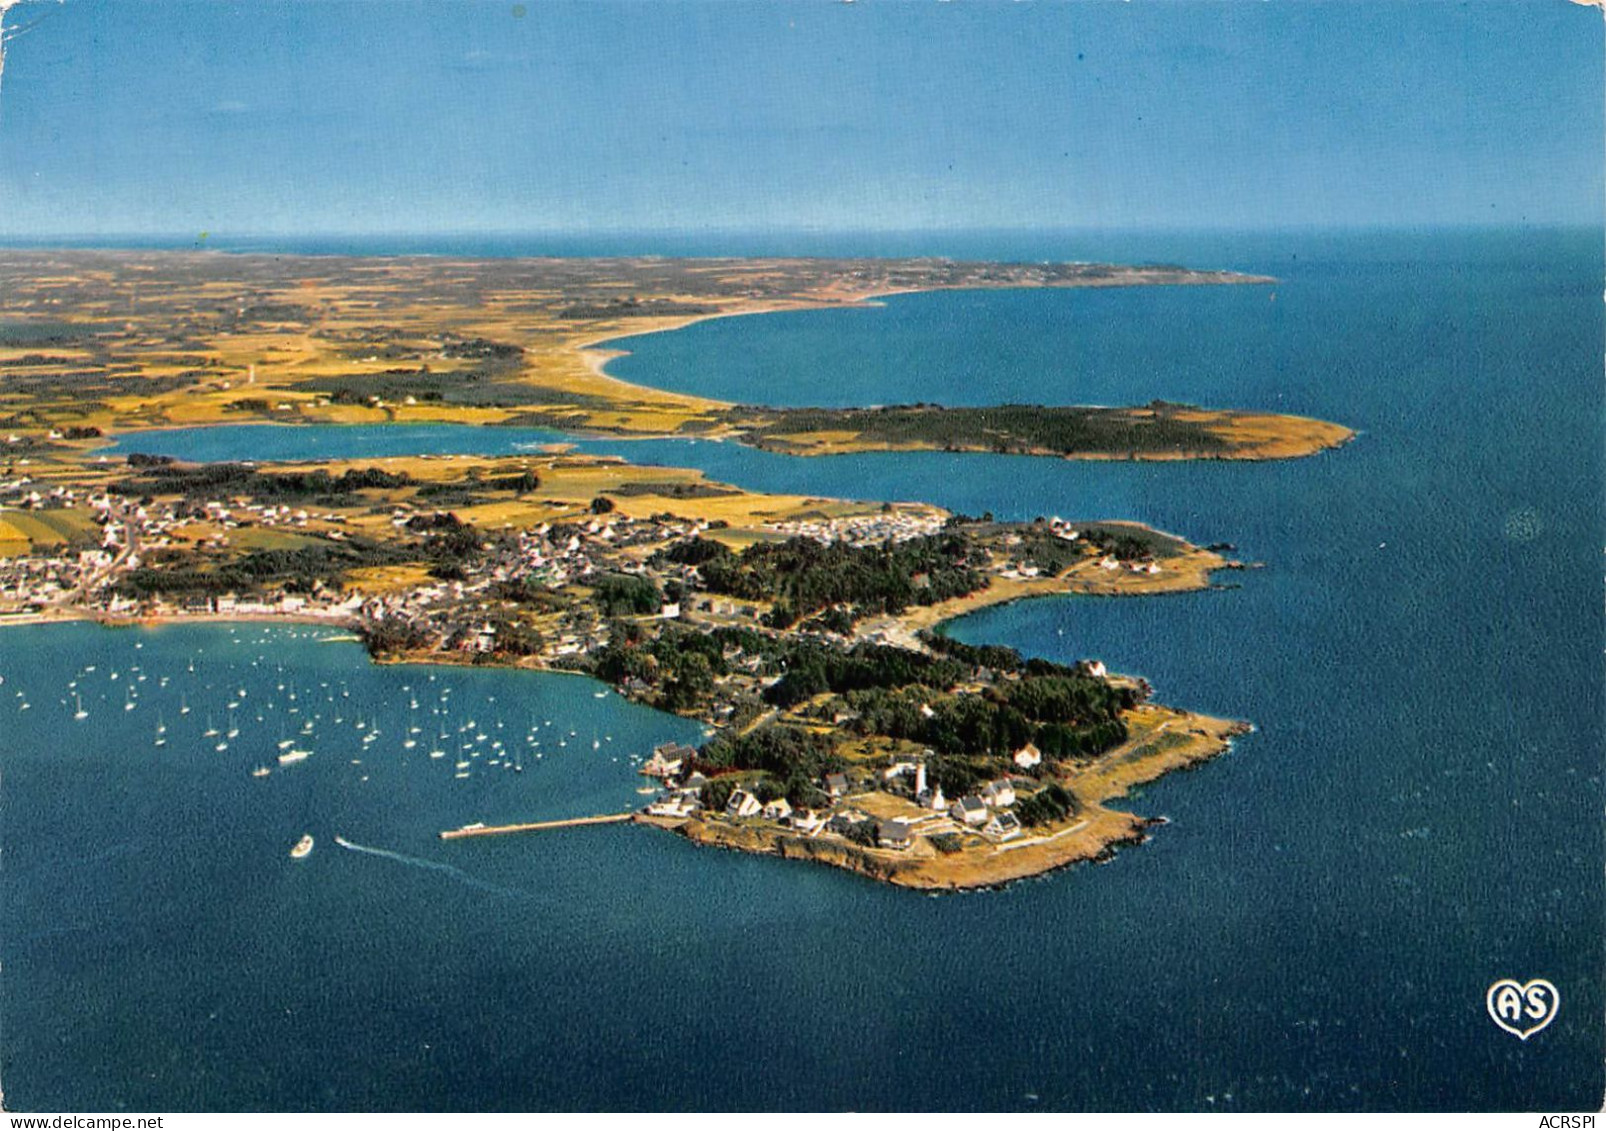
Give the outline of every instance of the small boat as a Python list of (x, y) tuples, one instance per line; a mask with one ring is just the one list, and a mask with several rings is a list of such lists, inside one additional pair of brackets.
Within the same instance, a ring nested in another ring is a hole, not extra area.
[(262, 778), (267, 776), (272, 772), (267, 766), (259, 766), (252, 770), (251, 775), (255, 778)]
[(278, 760), (281, 765), (287, 765), (302, 761), (310, 757), (311, 751), (304, 749), (294, 748), (278, 756)]
[(88, 717), (88, 713), (83, 707), (81, 701), (81, 697), (75, 692), (75, 708), (74, 719), (80, 721)]
[(294, 859), (302, 859), (309, 855), (314, 846), (314, 838), (309, 834), (305, 834), (291, 850), (289, 855)]

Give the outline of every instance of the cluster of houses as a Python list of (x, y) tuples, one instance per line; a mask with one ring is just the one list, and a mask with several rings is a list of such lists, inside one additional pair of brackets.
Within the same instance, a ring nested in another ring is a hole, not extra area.
[(910, 540), (939, 533), (947, 518), (942, 513), (926, 507), (900, 506), (877, 513), (829, 519), (764, 523), (764, 528), (791, 537), (802, 537), (825, 543), (841, 542), (854, 546), (873, 546)]
[[(951, 800), (945, 797), (941, 786), (928, 783), (925, 761), (897, 763), (882, 772), (882, 783), (893, 789), (906, 788), (917, 805), (935, 814), (944, 814), (962, 829), (978, 831), (993, 840), (1007, 840), (1019, 835), (1022, 829), (1017, 817), (1009, 810), (1017, 801), (1015, 781), (1007, 777), (992, 781), (976, 792)], [(1015, 763), (1024, 769), (1041, 764), (1041, 753), (1029, 742), (1015, 756)]]
[[(345, 540), (346, 515), (272, 503), (256, 504), (247, 497), (218, 501), (139, 504), (107, 493), (38, 484), (25, 476), (0, 483), (0, 505), (29, 510), (89, 508), (98, 527), (99, 548), (0, 558), (0, 605), (19, 610), (38, 610), (79, 596), (112, 615), (235, 614), (292, 614), (406, 623), (469, 651), (495, 651), (496, 627), (476, 619), (468, 630), (454, 623), (463, 604), (480, 597), (497, 582), (527, 578), (554, 589), (603, 571), (644, 572), (639, 556), (623, 552), (632, 547), (655, 545), (701, 532), (707, 523), (675, 518), (635, 519), (614, 513), (569, 523), (546, 523), (499, 542), (487, 563), (472, 568), (463, 580), (425, 584), (402, 593), (368, 596), (319, 587), (307, 594), (213, 594), (166, 598), (156, 595), (137, 600), (114, 592), (116, 570), (138, 569), (141, 553), (182, 545), (206, 549), (225, 549), (232, 531), (244, 526), (302, 529), (313, 527), (332, 540)], [(606, 641), (577, 630), (552, 641), (554, 655), (578, 654)], [(391, 525), (403, 528), (420, 512), (403, 505), (390, 514)], [(679, 608), (669, 604), (661, 615), (678, 616)]]
[(1163, 571), (1157, 561), (1136, 561), (1123, 563), (1112, 555), (1105, 555), (1098, 564), (1100, 568), (1109, 571), (1118, 571), (1124, 568), (1131, 573), (1154, 575), (1158, 574)]
[[(844, 772), (827, 774), (821, 783), (832, 804), (826, 812), (793, 807), (784, 797), (763, 801), (746, 787), (731, 790), (720, 815), (732, 820), (763, 819), (812, 837), (828, 834), (850, 837), (873, 821), (877, 847), (898, 850), (911, 848), (917, 837), (953, 832), (974, 832), (998, 844), (1019, 837), (1025, 831), (1012, 809), (1017, 800), (1015, 780), (1004, 778), (991, 782), (977, 792), (949, 802), (939, 786), (928, 785), (925, 762), (900, 762), (880, 773), (880, 787), (909, 795), (923, 812), (900, 818), (875, 818), (851, 806), (855, 785)], [(684, 745), (669, 743), (657, 747), (639, 772), (663, 780), (664, 794), (646, 806), (648, 815), (681, 820), (706, 812), (703, 800), (707, 777), (692, 768), (697, 751)], [(1017, 763), (1035, 765), (1041, 757), (1030, 744), (1017, 754)]]
[(80, 554), (0, 558), (0, 607), (14, 610), (43, 608), (61, 602), (77, 589), (84, 575)]
[(487, 579), (495, 581), (529, 577), (551, 588), (582, 580), (601, 570), (636, 573), (646, 572), (638, 558), (620, 553), (632, 547), (653, 546), (698, 534), (708, 529), (704, 521), (665, 516), (639, 520), (615, 512), (578, 521), (541, 524), (518, 533), (511, 546), (497, 555), (486, 570)]

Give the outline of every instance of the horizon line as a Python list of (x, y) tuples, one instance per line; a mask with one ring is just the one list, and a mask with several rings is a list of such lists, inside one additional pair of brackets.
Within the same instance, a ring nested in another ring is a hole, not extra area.
[(856, 226), (776, 225), (687, 227), (395, 229), (356, 231), (330, 229), (238, 231), (188, 230), (152, 231), (57, 231), (33, 233), (0, 231), (0, 244), (19, 242), (38, 244), (58, 240), (79, 244), (92, 240), (182, 242), (203, 248), (212, 243), (250, 241), (329, 240), (528, 239), (536, 238), (597, 239), (630, 237), (699, 238), (726, 236), (947, 236), (980, 234), (1021, 235), (1073, 235), (1176, 234), (1247, 235), (1292, 232), (1404, 232), (1563, 229), (1595, 230), (1606, 228), (1606, 215), (1592, 220), (1544, 219), (1496, 220), (1339, 222), (1298, 221), (1259, 225), (1227, 224), (1037, 225)]

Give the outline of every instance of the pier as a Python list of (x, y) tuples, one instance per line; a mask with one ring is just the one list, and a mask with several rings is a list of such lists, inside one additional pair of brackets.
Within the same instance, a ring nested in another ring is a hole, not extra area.
[(492, 826), (480, 824), (439, 832), (440, 839), (451, 840), (472, 837), (499, 835), (585, 826), (621, 823), (631, 821), (636, 815), (632, 810), (622, 813), (573, 818)]

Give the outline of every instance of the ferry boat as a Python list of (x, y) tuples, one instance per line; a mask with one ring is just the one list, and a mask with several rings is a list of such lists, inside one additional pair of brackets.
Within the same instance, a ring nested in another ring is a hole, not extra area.
[(291, 859), (302, 859), (309, 855), (314, 846), (314, 838), (309, 834), (305, 834), (290, 851)]

